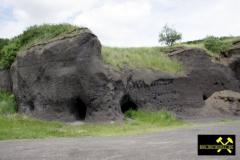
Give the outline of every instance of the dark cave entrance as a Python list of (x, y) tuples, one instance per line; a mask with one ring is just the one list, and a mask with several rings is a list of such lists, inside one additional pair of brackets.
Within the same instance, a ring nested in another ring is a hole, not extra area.
[(231, 68), (234, 72), (237, 79), (240, 80), (240, 57), (239, 59), (235, 61), (235, 62), (230, 65)]
[(83, 101), (79, 98), (74, 98), (76, 99), (72, 99), (71, 102), (72, 106), (71, 104), (71, 113), (74, 114), (74, 115), (77, 121), (78, 120), (85, 120), (86, 117), (87, 107)]
[(205, 94), (204, 93), (202, 97), (204, 101), (208, 99), (208, 96)]
[(124, 95), (121, 100), (120, 102), (121, 108), (122, 113), (124, 113), (128, 111), (129, 110), (137, 110), (138, 108), (138, 106), (134, 103), (129, 95)]

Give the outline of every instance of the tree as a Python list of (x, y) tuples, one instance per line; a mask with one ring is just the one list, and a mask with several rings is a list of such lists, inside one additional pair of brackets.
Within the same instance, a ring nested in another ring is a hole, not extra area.
[(173, 46), (173, 45), (177, 40), (181, 40), (182, 38), (182, 34), (177, 32), (177, 31), (171, 28), (167, 25), (165, 25), (162, 30), (160, 34), (159, 35), (159, 42), (164, 43), (169, 46)]

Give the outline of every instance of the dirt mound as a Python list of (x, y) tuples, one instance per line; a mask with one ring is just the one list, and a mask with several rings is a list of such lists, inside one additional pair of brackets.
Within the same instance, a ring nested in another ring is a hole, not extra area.
[(223, 116), (239, 116), (240, 114), (240, 93), (228, 90), (226, 90), (222, 91), (216, 92), (208, 98), (205, 102), (206, 102), (205, 106), (204, 106), (201, 114), (205, 116), (216, 116), (214, 117)]

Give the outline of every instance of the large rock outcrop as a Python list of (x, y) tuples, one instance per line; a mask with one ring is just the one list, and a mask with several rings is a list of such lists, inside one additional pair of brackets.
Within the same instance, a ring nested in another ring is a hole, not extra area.
[(169, 55), (171, 58), (176, 59), (183, 63), (185, 67), (185, 76), (179, 75), (180, 76), (174, 75), (164, 74), (155, 72), (149, 76), (146, 71), (137, 72), (135, 69), (130, 76), (130, 80), (127, 86), (130, 95), (135, 103), (140, 107), (147, 109), (152, 108), (150, 109), (158, 110), (163, 108), (174, 112), (178, 114), (177, 115), (186, 117), (187, 116), (195, 115), (192, 110), (200, 108), (205, 105), (205, 100), (215, 92), (228, 89), (228, 90), (232, 90), (239, 91), (239, 82), (236, 78), (234, 73), (229, 67), (215, 62), (208, 56), (204, 50), (200, 49), (185, 49), (174, 52)]
[(238, 92), (240, 91), (239, 74), (239, 52), (235, 50), (231, 57), (225, 57), (229, 63), (224, 64), (209, 57), (205, 51), (201, 49), (180, 49), (168, 54), (172, 59), (176, 59), (184, 64), (184, 73), (178, 74), (172, 74), (144, 69), (126, 69), (122, 71), (113, 71), (110, 66), (104, 65), (101, 58), (101, 44), (95, 35), (88, 31), (73, 35), (67, 37), (36, 45), (23, 52), (18, 54), (14, 63), (11, 68), (12, 90), (16, 96), (19, 112), (46, 119), (55, 119), (67, 121), (83, 120), (99, 122), (98, 121), (123, 120), (123, 113), (130, 109), (136, 109), (140, 108), (150, 110), (157, 110), (166, 109), (175, 113), (180, 117), (184, 117), (196, 116), (205, 104), (206, 100), (214, 93), (223, 90), (232, 90)]
[(101, 45), (96, 36), (90, 32), (85, 32), (74, 36), (56, 40), (49, 43), (37, 45), (23, 52), (18, 54), (14, 63), (11, 68), (11, 72), (13, 84), (13, 92), (16, 96), (18, 104), (18, 112), (25, 113), (37, 117), (48, 119), (57, 119), (67, 121), (79, 120), (100, 121), (105, 121), (122, 119), (119, 100), (123, 95), (123, 91), (117, 87), (121, 85), (121, 81), (115, 80), (119, 78), (116, 73), (111, 74), (109, 70), (104, 66), (101, 60)]

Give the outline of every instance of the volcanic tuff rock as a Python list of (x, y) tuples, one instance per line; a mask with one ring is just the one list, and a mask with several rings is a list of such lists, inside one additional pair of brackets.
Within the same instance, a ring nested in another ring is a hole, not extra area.
[(18, 104), (18, 111), (38, 117), (48, 119), (58, 119), (66, 121), (80, 120), (99, 121), (117, 120), (122, 118), (119, 100), (123, 94), (123, 91), (117, 88), (122, 81), (114, 81), (114, 78), (119, 78), (114, 74), (110, 74), (110, 71), (106, 69), (101, 60), (101, 45), (96, 36), (89, 32), (85, 32), (80, 34), (41, 45), (37, 45), (19, 54), (11, 68), (12, 79), (13, 83), (13, 92), (16, 96)]
[[(145, 71), (140, 72), (132, 71), (131, 79), (127, 87), (129, 93), (135, 103), (139, 106), (148, 109), (150, 108), (154, 110), (166, 109), (172, 111), (176, 112), (180, 116), (190, 116), (195, 114), (189, 111), (193, 108), (201, 108), (205, 104), (205, 100), (213, 94), (214, 92), (229, 89), (227, 90), (232, 90), (239, 91), (239, 82), (236, 78), (233, 71), (227, 66), (221, 65), (223, 64), (214, 63), (204, 50), (200, 49), (186, 49), (184, 50), (177, 51), (169, 55), (171, 58), (176, 59), (183, 63), (185, 67), (185, 76), (178, 75), (172, 76), (155, 72), (154, 71), (155, 79), (152, 78), (153, 77), (147, 75)], [(136, 80), (139, 74), (144, 78)], [(149, 76), (151, 77), (150, 83), (145, 81), (149, 81)]]
[(18, 54), (11, 68), (11, 81), (7, 71), (0, 71), (0, 88), (12, 89), (16, 97), (19, 112), (46, 119), (55, 119), (67, 121), (82, 120), (93, 121), (97, 122), (100, 121), (123, 120), (123, 113), (130, 109), (136, 109), (140, 108), (148, 110), (159, 110), (164, 109), (175, 112), (180, 117), (185, 117), (196, 116), (199, 110), (204, 106), (207, 99), (216, 92), (223, 90), (231, 90), (239, 92), (240, 88), (239, 77), (239, 72), (240, 68), (239, 57), (240, 53), (238, 48), (229, 51), (229, 57), (225, 57), (229, 63), (223, 64), (214, 62), (203, 49), (179, 49), (169, 54), (170, 58), (179, 60), (184, 66), (184, 74), (173, 74), (145, 69), (126, 69), (122, 71), (115, 71), (109, 66), (103, 64), (101, 57), (101, 44), (95, 35), (88, 31), (62, 38), (45, 43), (36, 45)]

